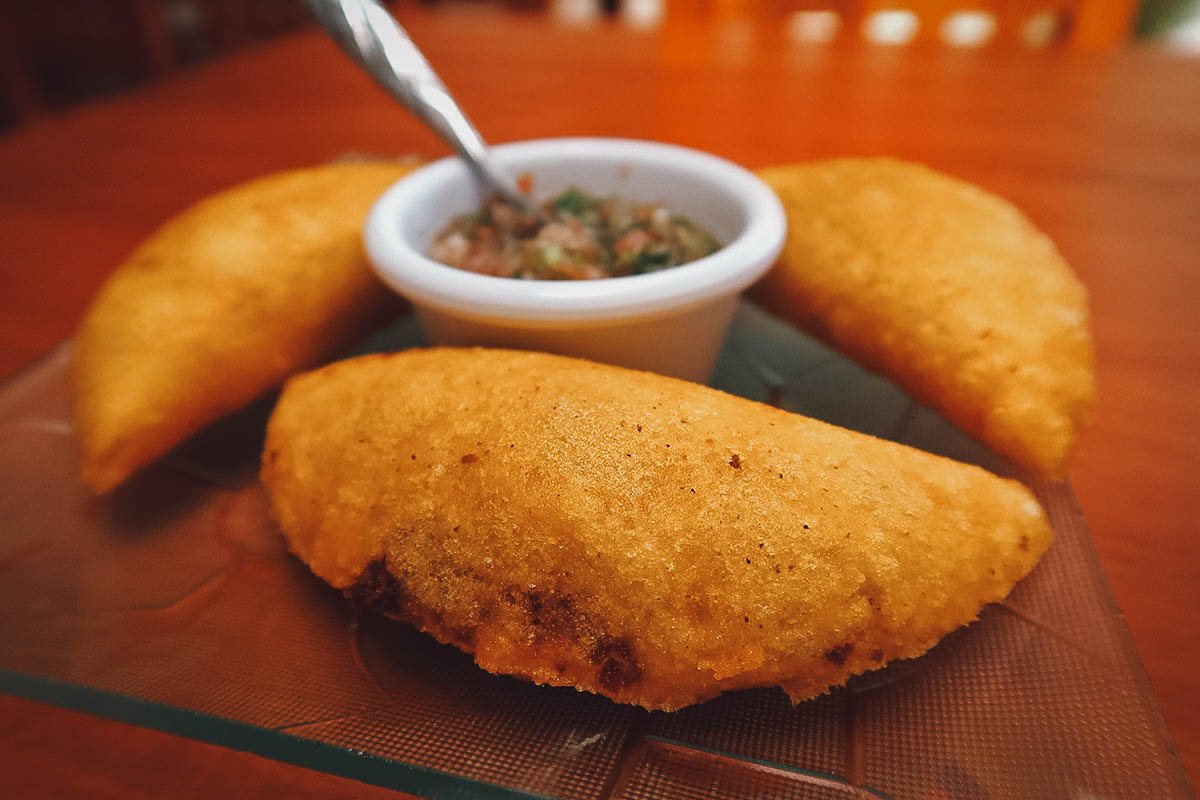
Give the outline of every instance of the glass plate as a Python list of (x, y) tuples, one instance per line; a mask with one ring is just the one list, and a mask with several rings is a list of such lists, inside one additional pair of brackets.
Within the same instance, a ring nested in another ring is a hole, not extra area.
[[(289, 556), (269, 520), (255, 472), (269, 399), (207, 430), (108, 498), (92, 498), (77, 482), (65, 383), (67, 344), (0, 390), (0, 690), (217, 743), (371, 783), (435, 797), (688, 798), (1181, 798), (1191, 796), (1149, 686), (1068, 485), (1033, 483), (1056, 529), (1056, 542), (1036, 569), (1003, 604), (986, 607), (979, 621), (952, 634), (925, 656), (862, 676), (820, 698), (793, 707), (779, 689), (736, 692), (675, 713), (647, 712), (569, 689), (541, 687), (478, 670), (469, 657), (401, 624), (375, 616), (356, 617), (342, 597)], [(727, 391), (1008, 473), (1004, 464), (899, 390), (748, 305), (740, 307), (712, 383)], [(410, 318), (366, 346), (384, 349), (420, 344), (420, 333)]]

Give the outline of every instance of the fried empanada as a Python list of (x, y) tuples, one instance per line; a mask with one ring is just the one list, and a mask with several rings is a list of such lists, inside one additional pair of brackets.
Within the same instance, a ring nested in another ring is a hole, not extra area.
[(333, 364), (288, 381), (269, 423), (261, 470), (275, 517), (295, 553), (319, 576), (352, 597), (471, 653), (482, 668), (547, 684), (572, 686), (651, 709), (677, 709), (732, 689), (780, 685), (798, 702), (894, 659), (916, 656), (1008, 592), (1031, 569), (1052, 539), (1045, 515), (1027, 488), (982, 470), (679, 380), (560, 356), (500, 350), (431, 349), (362, 357)]
[(211, 422), (247, 404), (298, 369), (310, 367), (342, 349), (398, 311), (400, 300), (369, 271), (361, 243), (361, 228), (368, 208), (382, 191), (412, 168), (396, 162), (339, 163), (270, 175), (210, 196), (163, 224), (107, 279), (85, 316), (74, 339), (72, 372), (74, 415), (84, 482), (98, 494), (110, 490)]
[(1093, 414), (1095, 382), (1086, 290), (1051, 243), (1011, 204), (979, 188), (914, 164), (884, 159), (847, 159), (762, 170), (759, 174), (777, 191), (787, 212), (789, 233), (780, 261), (751, 291), (752, 299), (885, 376), (1002, 455), (1042, 477), (1061, 478), (1078, 436)]

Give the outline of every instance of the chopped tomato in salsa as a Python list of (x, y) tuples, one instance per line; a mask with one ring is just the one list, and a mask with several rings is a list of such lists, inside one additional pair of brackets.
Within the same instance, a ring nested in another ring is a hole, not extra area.
[(616, 197), (599, 197), (573, 187), (544, 202), (539, 214), (526, 212), (498, 197), (490, 198), (479, 211), (455, 217), (437, 236), (430, 247), (430, 257), (447, 265), (489, 275), (529, 279), (589, 279), (644, 274), (684, 264), (715, 252), (721, 245), (713, 235), (684, 216), (674, 214), (662, 205), (630, 202)]

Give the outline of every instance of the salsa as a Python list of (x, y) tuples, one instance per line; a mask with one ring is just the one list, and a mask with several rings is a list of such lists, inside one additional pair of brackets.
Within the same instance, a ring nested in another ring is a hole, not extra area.
[(432, 242), (429, 257), (442, 263), (473, 272), (504, 277), (547, 280), (606, 278), (649, 273), (688, 263), (718, 250), (720, 243), (710, 232), (659, 204), (635, 203), (614, 196), (602, 197), (571, 187), (544, 202), (539, 213), (525, 211), (500, 197), (490, 197), (479, 211), (454, 217)]

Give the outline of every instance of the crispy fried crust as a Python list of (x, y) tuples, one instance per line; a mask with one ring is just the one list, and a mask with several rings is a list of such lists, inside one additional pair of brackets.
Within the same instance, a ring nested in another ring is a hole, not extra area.
[(976, 187), (913, 164), (884, 159), (847, 159), (763, 170), (759, 173), (778, 193), (788, 213), (789, 234), (780, 262), (750, 293), (755, 300), (890, 379), (1001, 454), (1044, 478), (1061, 478), (1081, 429), (1091, 421), (1095, 384), (1086, 291), (1050, 241), (1009, 203)]
[(1033, 566), (1052, 539), (1043, 511), (1026, 488), (985, 471), (677, 380), (558, 356), (495, 350), (434, 349), (354, 358), (289, 380), (271, 419), (261, 469), (275, 516), (295, 553), (329, 584), (472, 654), (483, 668), (548, 684), (568, 685), (653, 709), (675, 709), (735, 688), (782, 685), (797, 702), (893, 659), (918, 655), (1007, 593)]
[(249, 403), (298, 369), (311, 366), (339, 350), (398, 310), (398, 300), (369, 271), (359, 237), (367, 209), (384, 188), (411, 169), (393, 162), (339, 164), (270, 175), (208, 197), (165, 223), (110, 276), (86, 313), (74, 340), (73, 363), (74, 412), (84, 482), (97, 493), (108, 491), (207, 424)]

